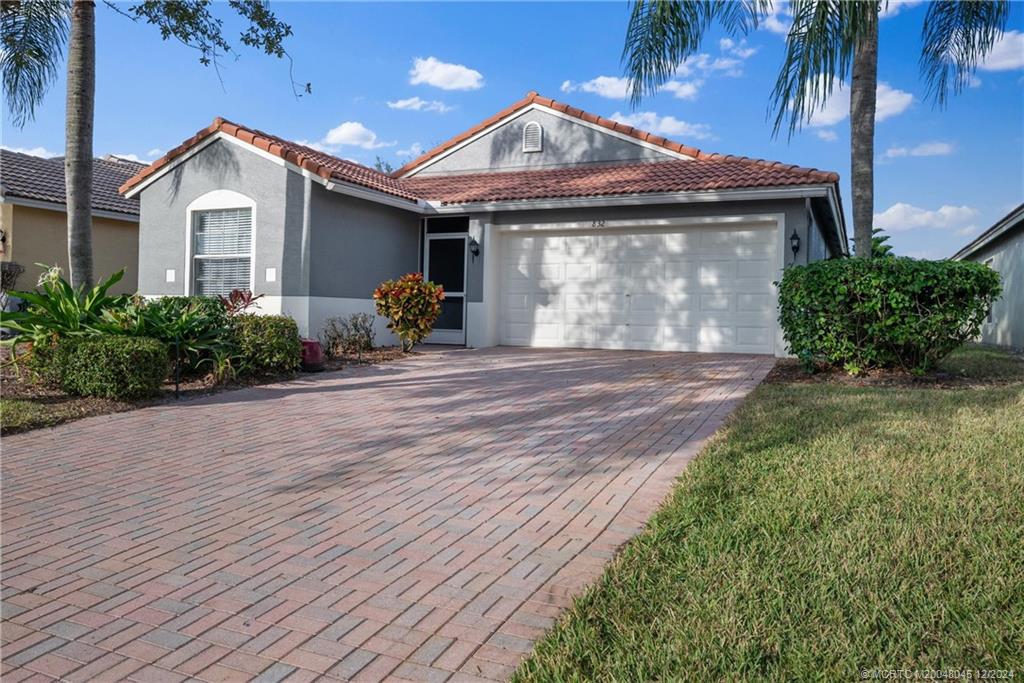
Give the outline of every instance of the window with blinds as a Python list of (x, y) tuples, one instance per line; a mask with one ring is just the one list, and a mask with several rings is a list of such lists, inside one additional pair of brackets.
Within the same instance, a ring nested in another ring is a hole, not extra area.
[(251, 289), (252, 208), (240, 208), (195, 212), (193, 216), (193, 293), (202, 296), (227, 295), (234, 289)]

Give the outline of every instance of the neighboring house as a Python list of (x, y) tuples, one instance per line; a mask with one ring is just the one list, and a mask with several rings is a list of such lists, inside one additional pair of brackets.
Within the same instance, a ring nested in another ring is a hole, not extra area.
[(772, 162), (706, 153), (531, 93), (507, 109), (414, 160), (389, 175), (220, 118), (127, 182), (121, 191), (141, 199), (140, 290), (143, 295), (215, 294), (243, 286), (265, 295), (262, 310), (292, 315), (304, 334), (315, 335), (328, 317), (373, 310), (371, 292), (380, 281), (417, 270), (444, 286), (448, 296), (429, 341), (473, 346), (516, 345), (767, 353), (784, 354), (773, 283), (786, 263), (803, 263), (845, 253), (846, 238), (836, 174)]
[[(20, 263), (26, 270), (17, 283), (18, 288), (33, 287), (41, 270), (35, 264), (59, 265), (66, 275), (68, 271), (67, 221), (63, 158), (43, 158), (0, 149), (0, 228), (3, 232), (0, 259)], [(137, 285), (139, 203), (137, 199), (122, 197), (117, 188), (146, 165), (111, 156), (93, 160), (92, 239), (95, 279), (99, 280), (123, 268), (126, 276), (111, 290), (116, 293), (135, 293)]]
[(986, 322), (983, 325), (980, 342), (1016, 350), (1024, 350), (1024, 204), (1020, 204), (1004, 217), (965, 246), (952, 256), (952, 260), (967, 260), (985, 263), (1001, 274), (1003, 291), (1002, 297), (994, 304)]

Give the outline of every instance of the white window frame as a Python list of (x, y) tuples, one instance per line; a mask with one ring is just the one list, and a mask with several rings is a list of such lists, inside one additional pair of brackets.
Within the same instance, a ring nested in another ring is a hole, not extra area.
[[(544, 135), (543, 127), (539, 122), (531, 120), (525, 123), (522, 130), (522, 151), (525, 153), (538, 153), (543, 151)], [(536, 127), (538, 134), (538, 143), (535, 149), (527, 146), (527, 132), (530, 127)]]
[(185, 255), (183, 285), (185, 295), (194, 295), (193, 270), (194, 253), (193, 255), (194, 225), (195, 214), (199, 212), (230, 209), (250, 209), (251, 215), (249, 288), (252, 292), (256, 282), (256, 265), (257, 209), (255, 200), (243, 194), (230, 190), (219, 189), (203, 194), (187, 205), (184, 235), (185, 239)]

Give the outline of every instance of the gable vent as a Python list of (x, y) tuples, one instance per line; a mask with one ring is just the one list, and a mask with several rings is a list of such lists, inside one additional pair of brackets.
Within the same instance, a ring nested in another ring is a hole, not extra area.
[(523, 129), (523, 152), (541, 152), (543, 144), (543, 133), (541, 125), (535, 121), (531, 121), (526, 124)]

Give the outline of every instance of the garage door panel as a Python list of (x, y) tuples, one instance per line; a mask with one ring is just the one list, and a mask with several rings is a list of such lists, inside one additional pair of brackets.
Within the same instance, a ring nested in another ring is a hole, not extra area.
[(774, 308), (772, 295), (765, 293), (739, 293), (736, 298), (737, 304), (736, 310), (739, 312), (749, 312), (772, 313)]
[(565, 266), (565, 276), (566, 280), (574, 281), (585, 280), (592, 280), (595, 276), (595, 264), (589, 263), (567, 263)]
[(774, 255), (776, 246), (774, 229), (719, 229), (695, 228), (680, 231), (651, 230), (629, 234), (623, 232), (536, 236), (528, 234), (506, 235), (503, 251), (501, 331), (502, 343), (540, 346), (771, 353), (775, 334)]
[(735, 280), (737, 267), (735, 260), (718, 260), (714, 261), (705, 261), (700, 263), (698, 270), (698, 283), (703, 288), (713, 288), (722, 286), (731, 283)]
[(679, 233), (669, 233), (664, 235), (664, 248), (666, 253), (671, 254), (684, 254), (688, 255), (694, 253), (700, 244), (699, 235), (693, 232), (683, 232)]

